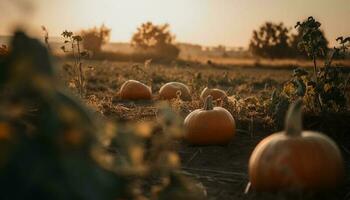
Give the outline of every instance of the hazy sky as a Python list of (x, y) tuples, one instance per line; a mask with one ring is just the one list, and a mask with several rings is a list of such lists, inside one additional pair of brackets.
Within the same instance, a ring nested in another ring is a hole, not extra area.
[(129, 41), (137, 26), (146, 21), (151, 21), (157, 23), (170, 23), (172, 32), (176, 35), (177, 41), (208, 45), (247, 46), (253, 30), (266, 21), (283, 22), (289, 26), (293, 26), (297, 21), (312, 15), (320, 21), (328, 39), (332, 41), (339, 35), (350, 35), (350, 0), (0, 0), (0, 17), (1, 21), (0, 34), (9, 34), (14, 24), (20, 24), (30, 26), (32, 31), (39, 33), (41, 24), (47, 26), (51, 35), (57, 36), (66, 29), (75, 31), (104, 23), (112, 29), (112, 41)]

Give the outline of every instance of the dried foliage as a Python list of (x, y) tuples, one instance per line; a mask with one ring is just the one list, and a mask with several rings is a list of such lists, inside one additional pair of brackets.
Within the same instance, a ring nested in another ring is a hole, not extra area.
[[(320, 34), (317, 30), (321, 25), (310, 17), (307, 22), (301, 24), (299, 23), (296, 25), (312, 29), (305, 32), (305, 39), (300, 44), (303, 48), (314, 60), (314, 74), (310, 75), (305, 69), (298, 68), (294, 70), (292, 78), (284, 84), (282, 90), (275, 90), (272, 96), (271, 105), (271, 110), (275, 119), (280, 119), (285, 113), (289, 104), (299, 98), (303, 99), (307, 111), (312, 113), (335, 112), (339, 112), (346, 111), (347, 107), (346, 98), (347, 87), (349, 80), (349, 76), (346, 77), (342, 72), (340, 67), (332, 66), (332, 62), (334, 58), (339, 57), (346, 51), (350, 42), (349, 38), (340, 37), (336, 40), (340, 43), (340, 47), (335, 47), (330, 52), (323, 67), (319, 69), (316, 64), (316, 56), (324, 54), (326, 50), (323, 45), (325, 41), (319, 41)], [(316, 31), (315, 35), (312, 34)]]
[[(81, 43), (84, 39), (79, 35), (74, 35), (74, 33), (70, 31), (65, 30), (61, 34), (65, 40), (64, 45), (60, 48), (66, 53), (70, 53), (73, 55), (74, 61), (74, 66), (66, 65), (67, 69), (70, 68), (74, 75), (73, 79), (70, 82), (73, 86), (77, 88), (79, 93), (81, 97), (83, 97), (85, 92), (85, 82), (82, 59), (83, 58), (88, 56), (88, 52), (81, 49)], [(68, 44), (68, 49), (67, 47)]]
[[(158, 105), (157, 122), (142, 122), (135, 124), (118, 124), (114, 122), (106, 122), (88, 112), (84, 106), (63, 90), (59, 82), (55, 77), (47, 49), (37, 41), (28, 37), (23, 33), (16, 33), (13, 40), (12, 51), (0, 67), (7, 69), (0, 97), (0, 185), (4, 190), (1, 195), (6, 199), (20, 199), (24, 198), (51, 199), (163, 199), (170, 193), (186, 199), (195, 199), (204, 193), (193, 193), (200, 192), (191, 181), (176, 172), (180, 166), (180, 160), (171, 141), (181, 136), (181, 120), (165, 105)], [(96, 102), (92, 97), (90, 102)]]

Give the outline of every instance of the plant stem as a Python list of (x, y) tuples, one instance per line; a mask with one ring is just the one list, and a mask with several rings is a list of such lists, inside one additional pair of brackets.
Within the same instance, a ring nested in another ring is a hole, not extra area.
[(213, 104), (212, 100), (213, 102), (213, 97), (210, 95), (206, 97), (204, 104), (204, 110), (213, 110)]
[(84, 83), (83, 77), (82, 64), (81, 59), (80, 44), (78, 40), (77, 42), (77, 47), (78, 53), (77, 57), (78, 65), (79, 75), (78, 73), (79, 79), (79, 87), (81, 98), (83, 95), (83, 81)]
[(344, 95), (346, 95), (346, 91), (348, 86), (348, 84), (350, 81), (350, 73), (346, 79), (344, 86)]
[(74, 65), (77, 66), (77, 61), (75, 53), (74, 41), (75, 40), (71, 39), (72, 51), (74, 59)]
[(316, 57), (317, 56), (313, 55), (313, 60), (314, 70), (314, 74), (315, 82), (317, 83), (318, 82), (317, 73), (317, 64)]
[[(314, 76), (316, 85), (318, 86), (318, 82), (317, 69), (317, 62), (315, 52), (313, 55), (314, 72)], [(316, 101), (321, 110), (323, 110), (322, 104), (320, 100), (320, 96), (318, 91), (317, 90), (316, 88)]]

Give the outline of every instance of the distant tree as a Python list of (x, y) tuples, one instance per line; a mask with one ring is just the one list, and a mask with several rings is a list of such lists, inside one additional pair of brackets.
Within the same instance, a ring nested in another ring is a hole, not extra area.
[(169, 29), (169, 25), (167, 24), (160, 25), (156, 25), (151, 22), (147, 22), (142, 24), (137, 28), (137, 32), (133, 36), (131, 42), (132, 45), (142, 51), (151, 52), (163, 57), (170, 59), (174, 59), (178, 57), (180, 51), (178, 47), (173, 44), (175, 37), (171, 33)]
[(276, 24), (271, 22), (267, 22), (258, 29), (253, 31), (253, 36), (250, 42), (249, 48), (252, 53), (257, 56), (269, 58), (280, 58), (289, 57), (289, 53), (292, 51), (289, 45), (289, 28), (285, 27), (283, 23)]
[(222, 45), (218, 45), (216, 48), (216, 51), (221, 52), (221, 53), (226, 51), (226, 46)]
[(99, 27), (93, 27), (93, 28), (81, 31), (81, 35), (83, 39), (83, 48), (93, 53), (93, 54), (97, 53), (101, 51), (102, 45), (108, 42), (110, 38), (110, 35), (111, 29), (107, 27), (104, 24)]

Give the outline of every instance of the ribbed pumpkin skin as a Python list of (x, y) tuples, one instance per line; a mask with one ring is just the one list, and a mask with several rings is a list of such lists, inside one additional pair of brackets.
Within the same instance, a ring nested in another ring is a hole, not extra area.
[(196, 145), (220, 145), (229, 143), (235, 135), (236, 129), (235, 121), (231, 114), (225, 109), (220, 107), (214, 107), (213, 110), (198, 109), (194, 111), (187, 116), (184, 121), (185, 129), (185, 140), (190, 143)]
[(215, 89), (210, 89), (206, 87), (202, 92), (200, 96), (200, 98), (203, 102), (207, 96), (211, 95), (213, 97), (213, 101), (214, 100), (222, 99), (223, 97), (227, 97), (227, 95), (225, 91), (219, 89), (213, 88)]
[(180, 91), (181, 91), (181, 95), (180, 96), (181, 100), (185, 101), (189, 101), (191, 100), (190, 89), (185, 84), (177, 82), (169, 82), (162, 86), (159, 91), (159, 98), (162, 100), (170, 100), (176, 98), (177, 98), (177, 92)]
[(276, 133), (266, 138), (260, 142), (252, 153), (249, 163), (249, 176), (252, 188), (257, 191), (271, 191), (296, 189), (307, 190), (332, 189), (336, 187), (343, 180), (344, 174), (344, 168), (341, 154), (337, 146), (331, 139), (324, 135), (315, 132), (303, 131), (299, 137), (287, 136), (284, 132)]
[(150, 87), (138, 81), (134, 80), (127, 80), (121, 87), (119, 93), (120, 98), (124, 100), (148, 100), (152, 99), (152, 93)]

